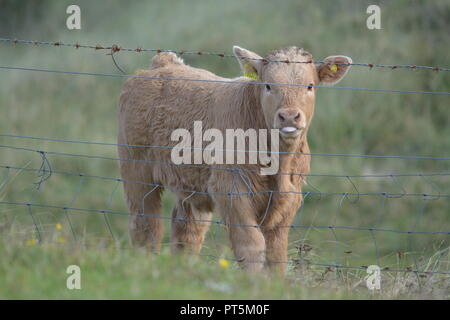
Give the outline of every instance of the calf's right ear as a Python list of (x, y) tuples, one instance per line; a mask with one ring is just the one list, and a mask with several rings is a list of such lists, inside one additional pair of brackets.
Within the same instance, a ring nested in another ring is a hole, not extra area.
[(243, 76), (259, 81), (260, 79), (260, 74), (262, 62), (263, 58), (256, 54), (250, 51), (245, 49), (238, 46), (233, 46), (233, 52), (240, 64)]

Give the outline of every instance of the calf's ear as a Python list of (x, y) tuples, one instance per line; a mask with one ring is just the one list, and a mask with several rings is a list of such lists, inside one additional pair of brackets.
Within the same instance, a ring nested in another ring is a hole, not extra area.
[(245, 49), (238, 46), (233, 46), (233, 52), (240, 64), (243, 76), (259, 81), (260, 79), (259, 73), (260, 74), (262, 62), (262, 57), (250, 51)]
[(328, 84), (333, 85), (339, 82), (346, 74), (350, 68), (352, 61), (351, 57), (343, 56), (329, 56), (322, 61), (325, 63), (320, 64), (317, 68), (318, 76), (320, 83)]

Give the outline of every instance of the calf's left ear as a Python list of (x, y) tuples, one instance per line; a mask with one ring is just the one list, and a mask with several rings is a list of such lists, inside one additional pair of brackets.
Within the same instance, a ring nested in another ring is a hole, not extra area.
[(350, 68), (352, 61), (351, 57), (343, 56), (329, 56), (322, 61), (325, 63), (320, 64), (317, 68), (318, 76), (320, 83), (328, 84), (333, 85), (339, 82), (346, 74)]

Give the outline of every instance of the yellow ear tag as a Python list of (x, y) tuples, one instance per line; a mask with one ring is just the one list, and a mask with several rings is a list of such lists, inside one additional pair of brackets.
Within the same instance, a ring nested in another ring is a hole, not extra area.
[(330, 66), (330, 70), (334, 73), (336, 73), (338, 69), (337, 65), (335, 64), (334, 64)]
[(258, 76), (256, 72), (254, 71), (253, 67), (247, 64), (245, 64), (244, 67), (244, 77), (250, 78), (256, 81), (258, 80)]

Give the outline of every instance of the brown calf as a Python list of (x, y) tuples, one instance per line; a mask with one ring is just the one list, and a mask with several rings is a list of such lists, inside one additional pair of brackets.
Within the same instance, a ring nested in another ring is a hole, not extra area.
[[(141, 181), (145, 184), (125, 182), (124, 187), (129, 208), (132, 213), (145, 215), (131, 215), (129, 227), (133, 244), (159, 251), (163, 232), (163, 220), (154, 216), (161, 216), (161, 188), (155, 188), (148, 184), (155, 184), (181, 190), (197, 190), (195, 194), (185, 191), (176, 191), (177, 200), (173, 209), (171, 244), (173, 252), (185, 250), (198, 253), (209, 226), (208, 222), (197, 222), (191, 220), (209, 220), (216, 209), (229, 225), (230, 241), (236, 257), (249, 270), (260, 271), (264, 266), (284, 273), (286, 265), (287, 258), (288, 228), (276, 228), (291, 224), (296, 212), (300, 207), (302, 198), (300, 193), (303, 180), (300, 175), (286, 174), (263, 175), (259, 173), (262, 164), (234, 164), (193, 166), (171, 165), (171, 148), (177, 144), (171, 138), (171, 132), (179, 128), (185, 128), (191, 132), (195, 121), (202, 121), (203, 130), (214, 128), (225, 134), (226, 129), (279, 129), (279, 151), (286, 152), (279, 155), (279, 172), (305, 174), (310, 171), (310, 159), (307, 134), (314, 112), (316, 88), (310, 85), (337, 83), (349, 69), (350, 58), (343, 56), (334, 56), (324, 59), (327, 63), (316, 66), (312, 63), (276, 63), (269, 60), (312, 61), (311, 55), (301, 49), (294, 47), (272, 51), (263, 59), (254, 53), (239, 47), (234, 47), (234, 52), (246, 76), (233, 79), (222, 78), (206, 70), (190, 67), (172, 53), (160, 53), (153, 58), (151, 68), (136, 72), (140, 76), (167, 78), (183, 78), (205, 80), (218, 80), (219, 82), (174, 81), (139, 78), (129, 79), (125, 84), (120, 99), (118, 144), (155, 145), (168, 148), (151, 148), (119, 146), (120, 159), (132, 159), (120, 163), (122, 178), (131, 181)], [(254, 85), (255, 79), (262, 82), (300, 84), (305, 86)], [(233, 193), (241, 192), (246, 194), (227, 196), (231, 189)], [(242, 225), (259, 225), (263, 228), (250, 228)], [(231, 169), (236, 171), (214, 169), (211, 167)], [(305, 153), (297, 156), (288, 152)], [(245, 174), (236, 174), (238, 168)], [(260, 192), (269, 190), (276, 192)]]

